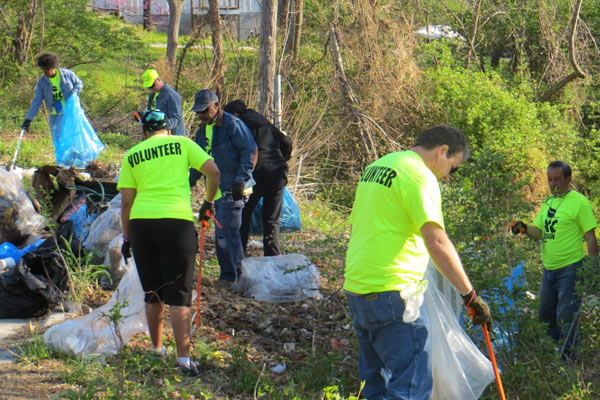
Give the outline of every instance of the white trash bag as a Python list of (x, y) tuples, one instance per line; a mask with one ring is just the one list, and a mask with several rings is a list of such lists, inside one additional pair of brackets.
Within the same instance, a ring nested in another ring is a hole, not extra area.
[[(435, 265), (430, 262), (424, 278), (429, 281), (428, 289), (425, 293), (425, 303), (431, 324), (433, 382), (433, 391), (432, 400), (465, 400), (478, 399), (486, 388), (495, 378), (492, 364), (480, 351), (459, 324), (458, 319), (450, 303), (439, 289)], [(440, 275), (441, 279), (445, 279)]]
[[(76, 319), (68, 320), (51, 328), (45, 332), (44, 337), (46, 343), (63, 352), (77, 356), (92, 355), (113, 355), (118, 353), (123, 345), (129, 342), (132, 335), (147, 331), (145, 312), (144, 294), (133, 258), (130, 258), (127, 271), (111, 299), (104, 305), (94, 310), (90, 314)], [(129, 304), (119, 311), (126, 317), (119, 322), (119, 331), (123, 342), (119, 339), (114, 325), (110, 320), (111, 313), (110, 309), (117, 303), (124, 304), (125, 300)]]
[(289, 254), (280, 256), (258, 257), (251, 257), (243, 259), (241, 269), (241, 276), (232, 289), (239, 292), (245, 296), (250, 296), (260, 301), (277, 303), (298, 301), (319, 296), (320, 275), (317, 269), (308, 258), (301, 254)]
[(122, 233), (121, 210), (121, 194), (119, 193), (111, 201), (107, 210), (103, 212), (95, 219), (90, 227), (88, 236), (83, 243), (86, 249), (91, 251), (96, 250), (102, 257), (106, 256), (110, 242), (117, 236)]

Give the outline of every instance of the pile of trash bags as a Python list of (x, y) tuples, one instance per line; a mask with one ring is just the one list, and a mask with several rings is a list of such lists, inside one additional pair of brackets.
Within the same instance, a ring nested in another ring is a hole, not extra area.
[[(25, 171), (19, 168), (9, 171), (0, 169), (0, 319), (11, 318), (30, 318), (43, 316), (65, 300), (65, 293), (69, 290), (68, 273), (63, 254), (71, 252), (76, 256), (81, 254), (82, 244), (92, 230), (95, 235), (86, 242), (88, 251), (95, 250), (99, 258), (97, 262), (112, 266), (113, 280), (106, 279), (105, 285), (115, 287), (125, 272), (121, 257), (110, 257), (109, 246), (114, 238), (121, 235), (120, 206), (115, 217), (115, 202), (107, 203), (117, 192), (115, 183), (84, 182), (71, 171), (48, 166), (32, 171)], [(29, 196), (21, 180), (30, 176), (35, 193)], [(42, 198), (48, 209), (46, 218), (38, 212)], [(89, 196), (100, 185), (101, 198)], [(107, 218), (102, 212), (107, 206), (111, 216)], [(104, 217), (96, 224), (97, 214)], [(52, 229), (45, 227), (48, 220)], [(120, 244), (116, 242), (112, 245), (120, 248)], [(97, 236), (102, 236), (102, 241), (98, 242)], [(95, 222), (98, 229), (93, 230)], [(110, 224), (105, 223), (109, 218)]]

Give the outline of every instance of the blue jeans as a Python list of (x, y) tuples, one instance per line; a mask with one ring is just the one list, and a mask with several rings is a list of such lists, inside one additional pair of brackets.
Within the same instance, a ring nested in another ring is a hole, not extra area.
[(548, 334), (557, 342), (561, 342), (565, 353), (568, 354), (571, 347), (577, 344), (576, 335), (579, 323), (579, 319), (577, 315), (581, 301), (576, 290), (577, 274), (578, 269), (583, 265), (581, 261), (553, 270), (544, 269), (540, 293), (540, 305), (539, 316), (541, 321), (548, 323)]
[(244, 204), (243, 200), (234, 201), (229, 194), (215, 201), (215, 216), (221, 225), (220, 229), (215, 223), (215, 232), (216, 252), (218, 261), (220, 268), (220, 275), (219, 279), (227, 280), (232, 282), (237, 280), (241, 272), (241, 263), (244, 256), (240, 234), (241, 219), (242, 211)]
[[(424, 304), (420, 309), (421, 316), (412, 323), (403, 323), (404, 302), (397, 291), (360, 295), (346, 294), (348, 301), (359, 346), (359, 373), (361, 381), (367, 381), (361, 394), (369, 400), (390, 400), (394, 399), (413, 400), (429, 400), (432, 394), (433, 378), (430, 358), (431, 350), (431, 339), (429, 335), (429, 318)], [(391, 375), (387, 383), (381, 375), (382, 367)]]

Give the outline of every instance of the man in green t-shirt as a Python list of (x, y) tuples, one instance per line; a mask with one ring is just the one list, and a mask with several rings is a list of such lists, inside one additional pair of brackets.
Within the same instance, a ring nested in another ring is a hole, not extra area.
[[(353, 319), (353, 323), (359, 345), (359, 372), (361, 381), (366, 381), (361, 395), (369, 399), (430, 399), (433, 385), (431, 362), (431, 339), (429, 333), (429, 319), (420, 295), (426, 287), (423, 277), (430, 256), (441, 273), (460, 291), (466, 306), (474, 316), (473, 323), (491, 325), (492, 319), (487, 304), (477, 295), (464, 270), (455, 248), (445, 232), (441, 204), (441, 195), (438, 180), (444, 179), (458, 168), (461, 162), (468, 158), (468, 141), (461, 130), (448, 126), (436, 126), (425, 131), (417, 139), (411, 150), (388, 154), (368, 166), (363, 172), (358, 184), (350, 220), (352, 229), (346, 260), (344, 287)], [(386, 370), (390, 377), (386, 383), (380, 372)]]
[(544, 200), (533, 226), (528, 226), (521, 221), (511, 223), (511, 231), (515, 234), (522, 233), (536, 240), (542, 239), (541, 256), (544, 269), (540, 294), (540, 319), (548, 324), (548, 332), (555, 341), (562, 343), (560, 355), (569, 357), (571, 347), (577, 343), (576, 335), (578, 324), (578, 315), (580, 300), (576, 290), (576, 271), (581, 267), (584, 256), (583, 241), (587, 244), (588, 255), (598, 256), (598, 247), (595, 231), (597, 224), (590, 202), (581, 194), (571, 189), (572, 172), (568, 163), (561, 161), (552, 161), (547, 168), (548, 182), (552, 195)]

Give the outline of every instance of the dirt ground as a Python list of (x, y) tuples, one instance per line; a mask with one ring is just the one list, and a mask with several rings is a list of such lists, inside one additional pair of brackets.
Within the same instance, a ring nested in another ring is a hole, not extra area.
[[(213, 277), (205, 273), (202, 280), (200, 326), (194, 334), (193, 343), (201, 340), (208, 343), (218, 343), (219, 349), (226, 352), (241, 346), (245, 349), (247, 359), (261, 367), (270, 368), (280, 363), (283, 356), (288, 364), (301, 363), (307, 357), (307, 353), (297, 349), (335, 349), (350, 363), (352, 348), (351, 343), (352, 331), (347, 323), (340, 289), (329, 289), (330, 279), (321, 275), (321, 299), (294, 303), (276, 304), (261, 302), (212, 286)], [(0, 400), (47, 399), (54, 394), (73, 388), (61, 379), (64, 367), (59, 360), (43, 360), (37, 366), (26, 360), (19, 359), (17, 363), (0, 363)], [(305, 249), (303, 243), (309, 239), (308, 233), (301, 232), (281, 239), (291, 247), (303, 249), (304, 254), (312, 259), (320, 270), (327, 267), (318, 264), (318, 249)], [(17, 348), (31, 339), (31, 333), (26, 330), (0, 344), (0, 350), (9, 350), (18, 354)], [(89, 171), (94, 179), (112, 180), (118, 172), (118, 167), (111, 165), (98, 167), (94, 165)], [(87, 302), (91, 308), (98, 307), (113, 294), (109, 291), (102, 291), (90, 297)], [(206, 235), (204, 260), (215, 258), (212, 228)], [(229, 393), (227, 382), (221, 382), (215, 390), (230, 398), (236, 398), (235, 393)], [(198, 204), (202, 204), (203, 192), (197, 185), (192, 191), (192, 199)], [(141, 335), (133, 340), (131, 345), (150, 346), (149, 341)], [(262, 248), (249, 249), (250, 256), (262, 256)], [(35, 140), (35, 134), (26, 134), (24, 140)], [(8, 135), (7, 140), (18, 138), (18, 133)], [(165, 335), (171, 335), (169, 327), (165, 323)], [(42, 335), (44, 330), (35, 329), (37, 334)], [(0, 162), (7, 163), (6, 158)]]
[[(257, 301), (213, 286), (213, 278), (206, 271), (202, 279), (200, 325), (194, 334), (193, 342), (217, 343), (219, 350), (231, 354), (238, 346), (244, 349), (246, 358), (260, 368), (264, 365), (268, 370), (281, 363), (284, 357), (289, 369), (297, 362), (300, 366), (307, 357), (307, 349), (335, 349), (346, 361), (352, 370), (355, 357), (352, 353), (352, 331), (346, 321), (346, 315), (342, 303), (343, 297), (341, 291), (328, 288), (329, 280), (321, 274), (321, 299), (292, 303), (276, 304)], [(61, 378), (64, 368), (59, 360), (43, 360), (37, 366), (26, 360), (20, 360), (16, 363), (0, 363), (0, 400), (47, 399), (54, 394), (75, 388), (64, 383)], [(18, 354), (16, 347), (21, 346), (31, 338), (31, 333), (25, 328), (22, 333), (10, 338), (4, 345), (0, 342), (0, 348), (9, 349)], [(219, 398), (240, 398), (230, 391), (231, 383), (219, 382), (213, 385), (213, 393), (219, 393)], [(98, 307), (112, 295), (111, 291), (98, 291), (86, 301), (91, 308)], [(206, 236), (204, 259), (215, 259), (213, 233), (211, 229)], [(307, 238), (305, 233), (297, 233), (287, 243), (299, 247)], [(140, 334), (129, 345), (150, 348), (149, 340)], [(250, 256), (261, 256), (262, 249), (249, 249)], [(313, 253), (312, 258), (320, 270), (327, 268), (318, 264), (318, 257)], [(165, 326), (165, 333), (168, 338), (171, 334), (168, 322)], [(311, 258), (310, 252), (318, 249), (305, 249), (305, 254)], [(42, 335), (43, 330), (37, 330), (37, 334)]]
[(54, 394), (57, 394), (69, 389), (69, 385), (63, 384), (56, 373), (60, 368), (56, 361), (49, 360), (40, 363), (38, 366), (26, 363), (6, 363), (0, 364), (1, 371), (0, 374), (0, 399), (5, 400), (27, 400), (47, 399)]

